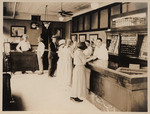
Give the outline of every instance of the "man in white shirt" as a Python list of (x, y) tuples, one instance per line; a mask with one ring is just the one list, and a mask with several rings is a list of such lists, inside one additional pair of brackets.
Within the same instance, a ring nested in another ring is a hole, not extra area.
[(38, 61), (39, 67), (39, 75), (42, 75), (43, 73), (43, 56), (45, 48), (45, 46), (43, 42), (43, 39), (39, 37), (38, 40), (37, 54)]
[(85, 54), (86, 58), (89, 58), (92, 54), (92, 47), (90, 45), (90, 41), (88, 40), (86, 40), (85, 43), (87, 47), (83, 52)]
[(28, 35), (25, 34), (22, 36), (23, 40), (17, 45), (16, 50), (19, 52), (29, 51), (31, 48), (31, 46), (28, 40), (26, 39), (28, 39)]
[(102, 40), (103, 39), (99, 38), (97, 40), (97, 46), (95, 48), (93, 56), (94, 56), (93, 59), (96, 59), (97, 58), (101, 60), (108, 60), (108, 50), (106, 49), (106, 45), (102, 44)]

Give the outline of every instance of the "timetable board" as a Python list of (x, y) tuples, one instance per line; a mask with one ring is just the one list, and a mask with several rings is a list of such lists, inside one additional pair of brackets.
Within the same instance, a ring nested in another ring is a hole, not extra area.
[(137, 54), (137, 50), (136, 46), (137, 48), (137, 43), (138, 39), (136, 34), (125, 34), (121, 36), (120, 52), (121, 55), (129, 55), (138, 56)]

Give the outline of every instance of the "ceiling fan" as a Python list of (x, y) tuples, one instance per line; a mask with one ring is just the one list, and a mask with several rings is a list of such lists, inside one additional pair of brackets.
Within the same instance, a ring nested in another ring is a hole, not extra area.
[(73, 14), (73, 12), (71, 11), (67, 11), (63, 10), (62, 6), (62, 2), (61, 4), (61, 11), (57, 12), (62, 16), (64, 17), (67, 16), (72, 16)]

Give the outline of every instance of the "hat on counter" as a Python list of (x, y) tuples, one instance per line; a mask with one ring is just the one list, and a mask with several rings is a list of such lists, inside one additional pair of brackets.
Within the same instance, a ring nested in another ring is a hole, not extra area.
[(85, 50), (87, 47), (85, 43), (86, 42), (79, 42), (77, 45), (78, 48), (82, 50)]
[(59, 40), (58, 44), (59, 42), (59, 46), (63, 44), (65, 44), (65, 40), (63, 39), (61, 40)]

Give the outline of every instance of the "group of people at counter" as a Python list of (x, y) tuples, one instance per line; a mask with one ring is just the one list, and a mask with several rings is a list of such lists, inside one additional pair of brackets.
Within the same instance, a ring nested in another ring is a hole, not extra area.
[[(103, 45), (102, 40), (101, 38), (97, 38), (96, 42), (95, 43), (95, 47), (92, 47), (90, 42), (91, 41), (87, 40), (84, 42), (78, 42), (76, 38), (70, 39), (64, 40), (66, 39), (62, 39), (58, 41), (57, 37), (53, 36), (49, 39), (48, 50), (48, 60), (49, 64), (48, 71), (48, 76), (51, 77), (57, 77), (59, 85), (62, 86), (67, 87), (71, 87), (71, 95), (70, 99), (76, 102), (80, 102), (84, 101), (80, 99), (85, 98), (86, 98), (87, 89), (86, 88), (86, 68), (85, 66), (88, 61), (96, 59), (104, 60), (108, 60), (108, 52), (106, 48), (106, 45)], [(37, 74), (41, 75), (44, 73), (43, 70), (43, 60), (44, 60), (43, 56), (45, 48), (45, 46), (43, 42), (43, 38), (40, 36), (38, 39), (37, 55), (39, 67), (39, 73)], [(26, 34), (22, 36), (23, 40), (18, 44), (16, 48), (18, 52), (22, 52), (31, 50), (31, 46), (28, 40), (28, 34), (27, 36)]]

